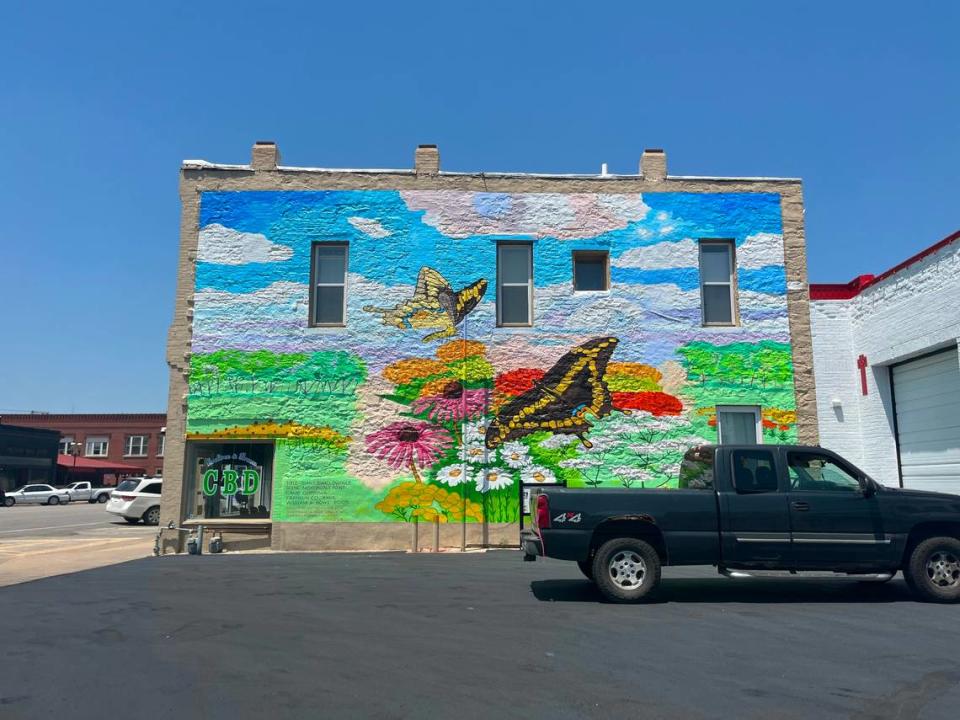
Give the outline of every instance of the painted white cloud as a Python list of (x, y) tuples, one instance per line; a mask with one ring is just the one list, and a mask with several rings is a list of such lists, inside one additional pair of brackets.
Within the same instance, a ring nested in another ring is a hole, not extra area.
[(293, 255), (292, 248), (272, 242), (262, 234), (239, 231), (215, 223), (200, 229), (197, 260), (214, 264), (229, 265), (240, 265), (252, 263), (278, 262), (290, 259)]
[(355, 228), (361, 232), (378, 239), (390, 236), (392, 233), (383, 226), (378, 220), (369, 218), (359, 217), (349, 217), (348, 222)]
[(296, 309), (301, 306), (305, 311), (308, 302), (309, 292), (309, 285), (288, 281), (277, 281), (268, 286), (249, 293), (234, 293), (227, 291), (207, 288), (196, 292), (194, 305), (196, 309), (204, 309), (242, 306), (246, 308), (255, 307), (271, 307)]
[(650, 269), (666, 269), (686, 267), (696, 267), (698, 263), (698, 244), (693, 240), (688, 238), (677, 242), (663, 242), (651, 245), (632, 248), (626, 251), (621, 255), (611, 260), (612, 266)]
[(590, 237), (613, 230), (624, 228), (628, 223), (643, 219), (649, 211), (640, 194), (542, 193), (509, 194), (499, 193), (466, 193), (458, 191), (402, 191), (401, 196), (411, 210), (424, 212), (423, 221), (450, 237), (461, 238), (479, 234), (524, 235), (570, 239)]
[(745, 240), (737, 249), (737, 264), (740, 269), (754, 269), (772, 265), (784, 265), (784, 259), (782, 235), (771, 233), (759, 233), (748, 236)]

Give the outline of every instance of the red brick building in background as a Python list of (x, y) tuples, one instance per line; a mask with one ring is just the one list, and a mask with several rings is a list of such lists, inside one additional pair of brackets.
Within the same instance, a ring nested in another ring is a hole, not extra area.
[[(58, 430), (61, 434), (59, 450), (60, 455), (70, 455), (71, 445), (77, 442), (78, 458), (142, 467), (148, 476), (162, 476), (166, 423), (166, 413), (75, 414), (43, 413), (23, 414), (3, 414), (2, 419), (3, 423), (22, 427)], [(109, 483), (112, 477), (108, 476), (104, 480)]]

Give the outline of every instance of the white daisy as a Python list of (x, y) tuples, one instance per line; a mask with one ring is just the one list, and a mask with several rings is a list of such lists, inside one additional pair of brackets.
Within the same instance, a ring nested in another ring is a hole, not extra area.
[(494, 490), (508, 487), (513, 484), (513, 478), (511, 474), (496, 468), (488, 468), (479, 470), (476, 476), (475, 483), (476, 490), (483, 493), (489, 490)]
[(533, 465), (523, 469), (521, 473), (521, 481), (526, 484), (543, 483), (547, 484), (556, 482), (555, 474), (547, 468)]
[(485, 444), (472, 442), (464, 445), (464, 456), (467, 462), (475, 464), (480, 464), (486, 462), (488, 451), (484, 445)]
[(527, 447), (522, 443), (514, 441), (505, 443), (500, 451), (502, 460), (510, 467), (516, 469), (525, 467), (530, 464), (529, 452)]
[(489, 421), (487, 418), (481, 418), (475, 421), (465, 422), (462, 427), (463, 437), (464, 443), (469, 444), (483, 443), (485, 440), (486, 431)]
[(450, 465), (443, 468), (438, 472), (436, 477), (437, 481), (452, 487), (463, 483), (470, 479), (468, 474), (462, 465), (456, 464)]

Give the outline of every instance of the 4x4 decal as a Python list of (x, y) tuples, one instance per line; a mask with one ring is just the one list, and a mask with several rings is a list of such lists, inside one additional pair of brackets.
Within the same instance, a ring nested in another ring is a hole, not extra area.
[(558, 524), (565, 523), (580, 523), (582, 519), (582, 513), (566, 512), (567, 513), (562, 513), (553, 518), (553, 522)]

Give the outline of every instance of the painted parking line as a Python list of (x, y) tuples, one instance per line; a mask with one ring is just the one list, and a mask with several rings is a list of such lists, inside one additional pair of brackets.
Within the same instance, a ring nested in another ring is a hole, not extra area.
[(101, 525), (109, 521), (104, 521), (89, 523), (70, 524), (38, 527), (24, 528), (13, 530), (8, 530), (0, 531), (0, 534), (5, 534), (22, 533), (41, 530), (54, 530), (64, 528), (79, 527), (88, 526)]

